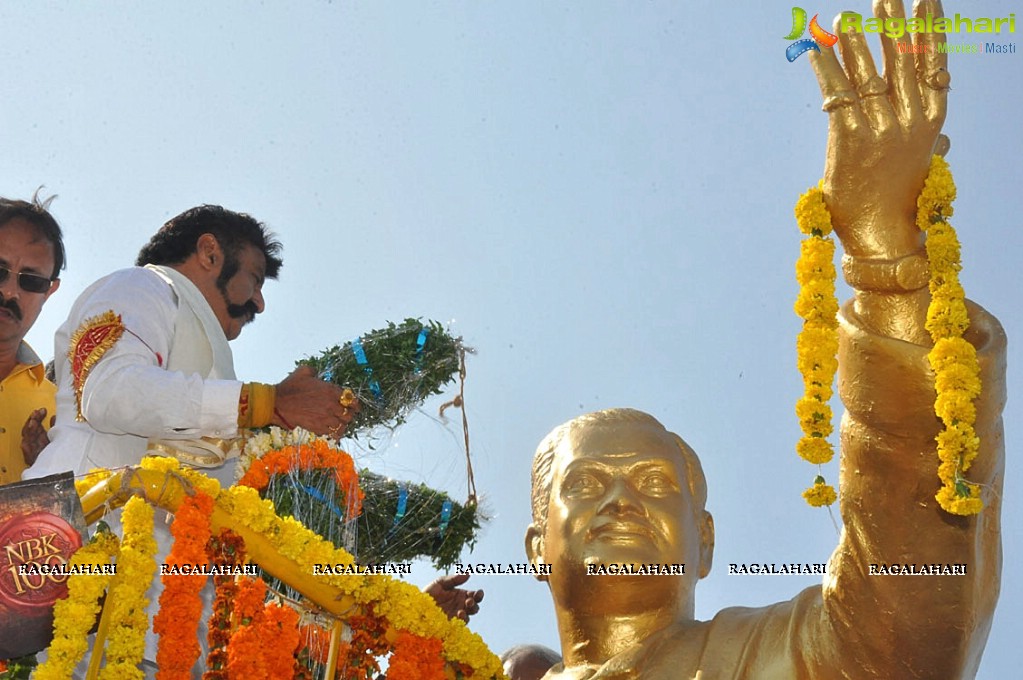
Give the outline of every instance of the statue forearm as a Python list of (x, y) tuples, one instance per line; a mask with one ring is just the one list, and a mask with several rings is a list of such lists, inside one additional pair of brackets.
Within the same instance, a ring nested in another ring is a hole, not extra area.
[[(939, 508), (934, 496), (939, 486), (934, 438), (941, 426), (933, 412), (934, 388), (925, 348), (876, 327), (860, 314), (860, 298), (844, 307), (841, 322), (839, 390), (847, 411), (842, 427), (842, 513), (846, 528), (833, 558), (824, 594), (828, 617), (840, 640), (856, 641), (841, 648), (863, 650), (879, 668), (897, 669), (915, 677), (957, 677), (975, 667), (986, 638), (998, 591), (1001, 552), (999, 535), (1000, 489), (1004, 459), (1001, 413), (1005, 398), (1005, 335), (997, 321), (977, 306), (970, 306), (971, 327), (965, 336), (978, 350), (984, 390), (976, 404), (981, 453), (970, 470), (970, 479), (994, 489), (993, 499), (980, 515), (968, 518), (951, 516)], [(870, 564), (965, 564), (965, 575), (933, 576), (898, 576), (870, 574)], [(899, 645), (891, 645), (892, 630), (897, 631)]]

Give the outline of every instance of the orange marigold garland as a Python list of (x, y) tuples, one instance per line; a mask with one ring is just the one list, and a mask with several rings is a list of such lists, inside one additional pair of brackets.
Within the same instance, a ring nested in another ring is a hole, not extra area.
[[(352, 597), (363, 607), (372, 607), (377, 630), (382, 633), (385, 624), (397, 630), (406, 630), (414, 634), (441, 639), (444, 645), (443, 656), (452, 668), (463, 668), (463, 675), (484, 678), (500, 677), (501, 667), (499, 659), (489, 651), (480, 637), (468, 629), (462, 621), (447, 618), (431, 599), (412, 584), (383, 576), (361, 576), (336, 574), (322, 576), (325, 582)], [(177, 460), (168, 458), (144, 458), (140, 465), (142, 469), (178, 474), (194, 486), (216, 494), (218, 502), (236, 522), (262, 534), (282, 556), (293, 561), (306, 571), (312, 571), (315, 564), (354, 564), (353, 556), (313, 533), (291, 517), (281, 517), (274, 513), (272, 502), (260, 498), (256, 490), (246, 486), (236, 486), (221, 491), (217, 482), (193, 470), (182, 467)], [(386, 653), (389, 648), (385, 640), (379, 647), (381, 655)]]
[(364, 494), (358, 485), (358, 476), (351, 456), (345, 452), (335, 448), (322, 438), (316, 438), (306, 443), (297, 445), (289, 445), (277, 450), (271, 450), (260, 457), (253, 459), (248, 469), (237, 484), (261, 490), (266, 489), (274, 475), (287, 475), (298, 471), (311, 472), (319, 470), (332, 470), (337, 489), (346, 490), (346, 514), (350, 519), (359, 515)]
[[(190, 680), (191, 670), (200, 654), (197, 636), (202, 609), (200, 593), (208, 577), (200, 575), (168, 574), (161, 577), (164, 588), (159, 600), (160, 609), (153, 621), (153, 631), (159, 635), (157, 655), (157, 680)], [(170, 528), (175, 541), (166, 559), (167, 566), (205, 564), (207, 560), (206, 546), (210, 538), (210, 518), (213, 508), (213, 499), (201, 491), (183, 501)]]
[(816, 507), (831, 505), (837, 498), (834, 488), (826, 483), (819, 466), (830, 461), (835, 451), (828, 439), (832, 432), (832, 413), (829, 405), (837, 362), (836, 357), (838, 346), (837, 321), (838, 304), (835, 294), (834, 242), (830, 235), (832, 230), (830, 214), (825, 206), (821, 189), (816, 187), (803, 194), (796, 204), (795, 213), (799, 229), (808, 236), (801, 244), (801, 254), (796, 265), (797, 280), (801, 287), (794, 310), (805, 321), (797, 339), (797, 364), (804, 381), (804, 396), (797, 402), (796, 411), (803, 434), (796, 447), (797, 453), (805, 460), (819, 467), (813, 485), (801, 494), (809, 504)]
[(399, 633), (394, 643), (394, 650), (388, 662), (387, 680), (445, 680), (445, 667), (442, 654), (442, 645), (439, 639), (420, 637), (404, 631)]
[(260, 638), (257, 628), (253, 624), (262, 613), (267, 591), (266, 584), (261, 579), (243, 578), (238, 583), (237, 595), (233, 603), (233, 615), (237, 626), (228, 643), (228, 677), (249, 678), (269, 678), (263, 657), (264, 642)]
[[(227, 680), (227, 646), (231, 636), (231, 619), (232, 605), (238, 590), (235, 577), (231, 575), (215, 575), (213, 579), (215, 591), (215, 596), (207, 632), (208, 652), (203, 680)], [(217, 536), (210, 539), (207, 550), (213, 564), (219, 566), (237, 566), (245, 563), (245, 547), (242, 538), (226, 528)]]
[(267, 591), (266, 585), (261, 579), (245, 579), (239, 582), (238, 591), (234, 604), (234, 616), (239, 625), (231, 637), (227, 647), (228, 669), (229, 676), (235, 678), (290, 678), (295, 676), (295, 662), (300, 640), (297, 613), (291, 607), (273, 603), (264, 603)]
[(386, 654), (389, 648), (382, 621), (376, 616), (353, 616), (346, 622), (350, 629), (351, 639), (342, 648), (338, 670), (344, 680), (374, 680), (380, 672), (377, 658)]
[(274, 603), (265, 605), (261, 619), (257, 622), (260, 638), (265, 641), (273, 641), (273, 644), (264, 644), (264, 663), (270, 674), (265, 677), (274, 678), (290, 678), (294, 676), (296, 656), (300, 641), (297, 612), (290, 606)]

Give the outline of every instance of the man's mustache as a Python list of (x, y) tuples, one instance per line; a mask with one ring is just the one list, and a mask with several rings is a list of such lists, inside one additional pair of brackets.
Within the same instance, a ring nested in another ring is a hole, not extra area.
[(0, 307), (8, 309), (15, 318), (19, 321), (23, 319), (23, 314), (16, 300), (9, 299), (5, 299), (1, 293), (0, 296)]
[(252, 321), (258, 313), (258, 308), (252, 299), (242, 304), (237, 304), (229, 303), (227, 309), (229, 316), (236, 319), (241, 318), (246, 318), (246, 323)]

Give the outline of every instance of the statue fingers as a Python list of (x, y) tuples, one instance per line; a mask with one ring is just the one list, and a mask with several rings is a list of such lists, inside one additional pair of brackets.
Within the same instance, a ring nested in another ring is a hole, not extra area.
[[(916, 62), (911, 37), (906, 31), (906, 17), (902, 0), (874, 0), (874, 12), (876, 17), (887, 24), (891, 20), (891, 26), (901, 26), (902, 30), (883, 31), (880, 35), (884, 64), (884, 73), (890, 89), (890, 100), (897, 117), (904, 125), (908, 125), (922, 117), (923, 107), (917, 75)], [(899, 37), (891, 37), (900, 33)]]
[[(938, 45), (944, 41), (945, 34), (934, 32), (916, 33), (917, 56), (917, 80), (924, 113), (927, 119), (939, 126), (943, 124), (947, 109), (947, 98), (950, 87), (951, 77), (948, 71), (948, 53), (939, 49)], [(914, 17), (923, 18), (929, 14), (936, 18), (944, 16), (940, 0), (922, 0), (914, 6)]]
[(888, 96), (889, 92), (888, 82), (879, 75), (864, 34), (853, 30), (841, 31), (841, 15), (835, 19), (835, 30), (839, 37), (840, 54), (850, 83), (857, 93), (862, 111), (875, 130), (888, 130), (896, 123), (895, 114)]
[(852, 130), (862, 128), (866, 122), (858, 103), (858, 99), (850, 81), (832, 49), (823, 49), (818, 53), (814, 52), (809, 55), (811, 64), (815, 72), (823, 99), (822, 109), (828, 113), (832, 125)]

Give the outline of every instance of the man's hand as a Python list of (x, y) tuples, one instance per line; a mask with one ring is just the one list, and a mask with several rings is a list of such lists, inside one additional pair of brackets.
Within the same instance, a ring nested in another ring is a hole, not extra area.
[(432, 597), (438, 605), (449, 617), (458, 618), (466, 622), (479, 611), (479, 602), (483, 600), (484, 594), (483, 590), (470, 591), (457, 588), (468, 580), (470, 574), (456, 574), (438, 578), (427, 586), (423, 590)]
[[(916, 203), (945, 117), (949, 79), (946, 54), (938, 52), (937, 46), (946, 36), (936, 33), (907, 33), (897, 40), (881, 34), (884, 74), (879, 76), (864, 34), (851, 30), (842, 33), (839, 19), (836, 24), (843, 65), (830, 48), (810, 55), (829, 116), (829, 136), (824, 182), (825, 197), (837, 233), (847, 253), (859, 257), (895, 259), (920, 250), (923, 236), (914, 225)], [(874, 12), (879, 19), (906, 19), (902, 0), (874, 0)], [(939, 0), (922, 0), (913, 8), (915, 17), (944, 16)]]
[[(40, 408), (33, 411), (29, 416), (22, 430), (21, 449), (26, 466), (32, 466), (40, 453), (50, 442), (43, 422), (47, 414), (47, 408)], [(55, 416), (50, 418), (49, 424), (51, 428), (55, 421)]]
[(276, 386), (275, 414), (272, 423), (284, 427), (302, 427), (317, 434), (328, 434), (333, 437), (340, 437), (358, 410), (358, 401), (347, 407), (341, 403), (342, 389), (317, 378), (313, 368), (302, 365)]

